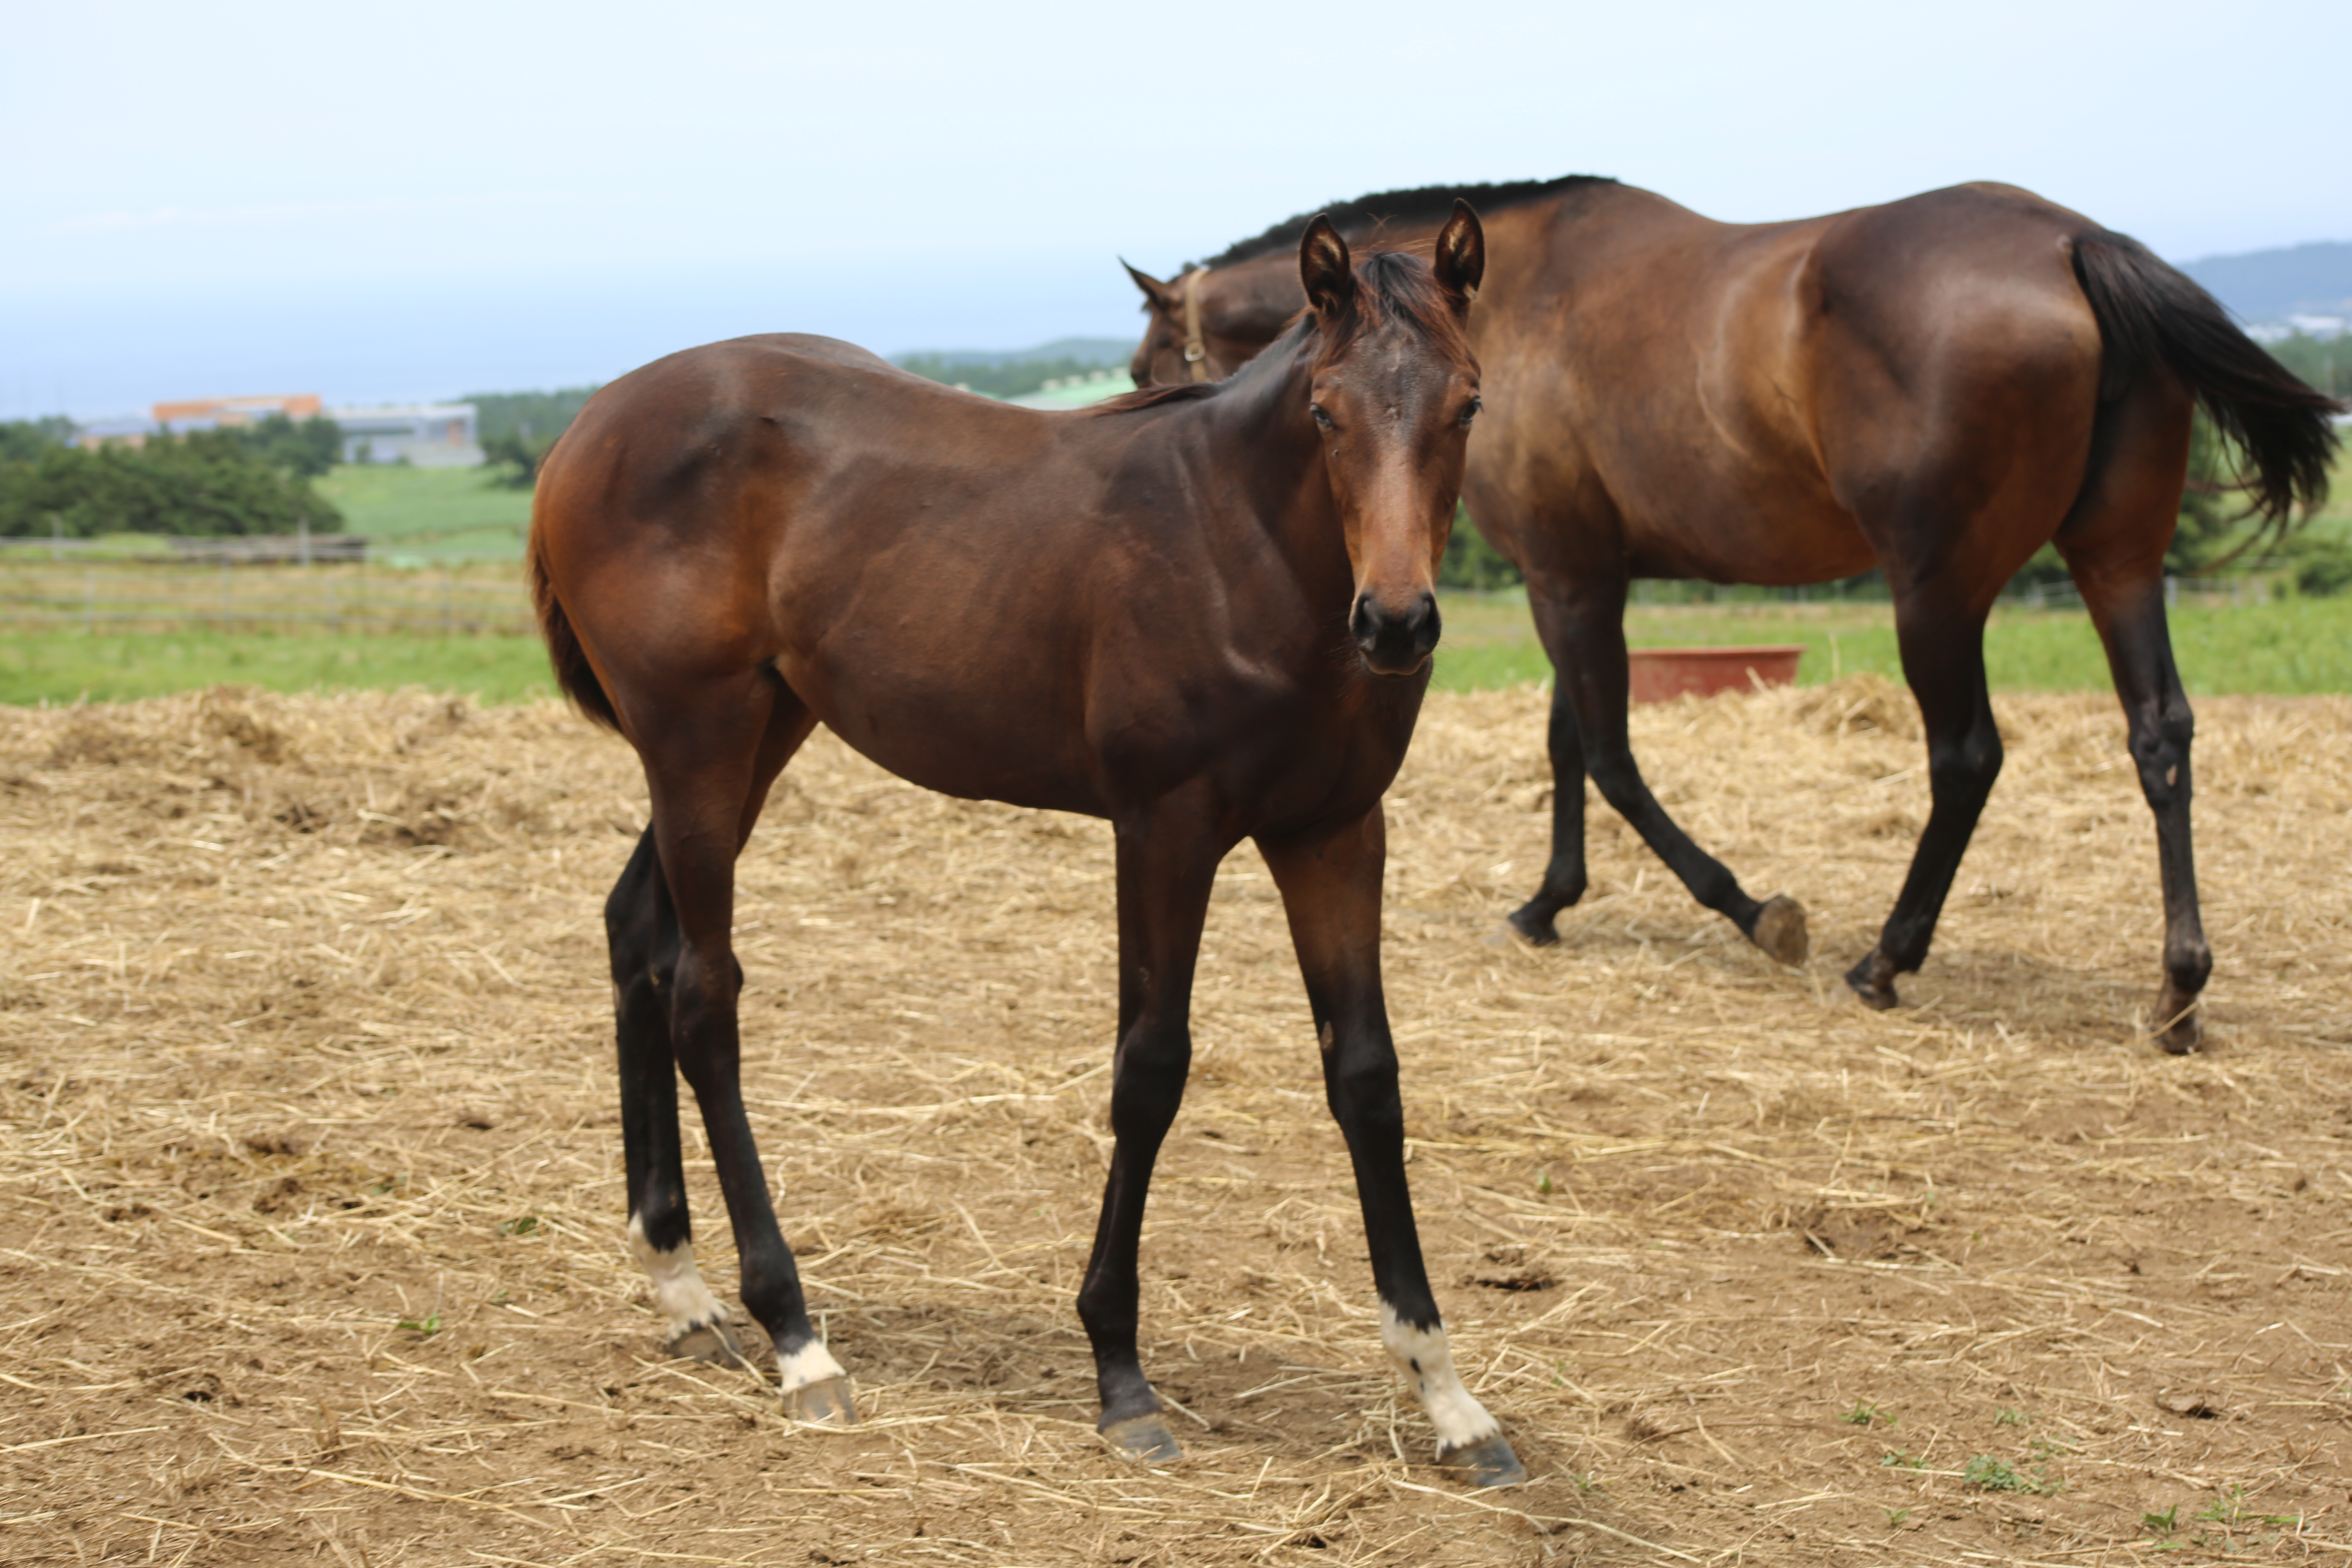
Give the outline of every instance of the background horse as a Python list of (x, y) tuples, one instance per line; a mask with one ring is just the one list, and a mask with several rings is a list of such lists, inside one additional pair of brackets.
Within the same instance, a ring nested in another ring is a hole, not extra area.
[[(1538, 633), (1558, 675), (1549, 739), (1555, 776), (1552, 852), (1538, 891), (1509, 919), (1529, 941), (1556, 941), (1555, 914), (1585, 892), (1584, 773), (1699, 900), (1785, 963), (1809, 951), (1803, 910), (1786, 896), (1759, 903), (1672, 820), (1643, 782), (1628, 745), (1624, 604), (1633, 576), (1797, 585), (1882, 568), (1890, 585), (1903, 666), (1926, 724), (1933, 808), (1878, 943), (1845, 976), (1870, 1006), (1894, 1006), (1895, 975), (1916, 970), (2003, 756), (1982, 668), (1982, 629), (1997, 595), (2037, 548), (2054, 542), (2103, 639), (2158, 837), (2167, 928), (2153, 1026), (2167, 1050), (2188, 1051), (2200, 1037), (2195, 1007), (2212, 962), (2199, 912), (2189, 827), (2191, 714), (2170, 649), (2161, 579), (2185, 480), (2193, 404), (2200, 404), (2247, 458), (2256, 511), (2277, 525), (2324, 496), (2336, 405), (2302, 384), (2237, 329), (2205, 290), (2126, 237), (2015, 187), (1975, 184), (1823, 217), (1766, 225), (1724, 225), (1617, 182), (1579, 175), (1551, 182), (1386, 193), (1333, 208), (1342, 227), (1386, 247), (1424, 245), (1435, 212), (1467, 195), (1486, 215), (1493, 258), (1471, 336), (1496, 409), (1473, 444), (1464, 498), (1482, 533), (1524, 572)], [(1152, 319), (1133, 365), (1139, 385), (1225, 373), (1271, 339), (1300, 297), (1275, 253), (1298, 232), (1296, 218), (1165, 284), (1131, 268)]]
[(776, 777), (818, 722), (898, 776), (940, 792), (1108, 817), (1116, 834), (1119, 988), (1108, 1184), (1077, 1308), (1097, 1356), (1103, 1431), (1121, 1451), (1156, 1463), (1180, 1453), (1139, 1362), (1138, 1253), (1149, 1178), (1187, 1079), (1191, 981), (1217, 863), (1244, 837), (1256, 842), (1284, 898), (1320, 1043), (1328, 1100), (1353, 1160), (1387, 1346), (1437, 1428), (1441, 1458), (1486, 1486), (1525, 1479), (1507, 1439), (1455, 1373), (1418, 1244), (1404, 1172), (1402, 1113), (1379, 969), (1383, 794), (1406, 752), (1439, 630), (1433, 580), (1449, 532), (1479, 380), (1463, 326), (1484, 265), (1478, 220), (1460, 206), (1434, 240), (1434, 262), (1383, 254), (1357, 269), (1329, 223), (1307, 226), (1294, 266), (1310, 310), (1244, 374), (1059, 416), (1012, 408), (933, 384), (845, 344), (801, 335), (740, 339), (663, 359), (598, 393), (552, 452), (540, 480), (528, 559), (542, 625), (564, 689), (636, 747), (651, 790), (652, 822), (609, 900), (632, 1238), (680, 1350), (732, 1351), (725, 1312), (696, 1272), (680, 1166), (674, 1063), (699, 1101), (741, 1259), (740, 1300), (773, 1339), (788, 1409), (807, 1419), (855, 1419), (846, 1375), (813, 1331), (793, 1257), (779, 1230), (739, 1089), (738, 965), (730, 942), (734, 865)]

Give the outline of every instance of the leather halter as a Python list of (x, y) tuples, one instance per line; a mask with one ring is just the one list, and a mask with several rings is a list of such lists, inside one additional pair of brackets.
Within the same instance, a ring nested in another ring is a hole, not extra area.
[(1196, 268), (1186, 273), (1181, 281), (1185, 331), (1184, 357), (1189, 366), (1192, 383), (1202, 383), (1211, 379), (1200, 315), (1199, 289), (1202, 279), (1207, 276), (1208, 268)]

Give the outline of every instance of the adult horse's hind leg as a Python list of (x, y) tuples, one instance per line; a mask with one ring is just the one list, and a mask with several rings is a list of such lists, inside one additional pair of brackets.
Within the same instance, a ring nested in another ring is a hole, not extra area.
[(614, 986), (631, 1250), (646, 1271), (668, 1331), (667, 1348), (674, 1354), (706, 1360), (740, 1360), (740, 1352), (723, 1306), (707, 1288), (695, 1261), (680, 1152), (676, 1066), (670, 1033), (669, 1003), (679, 947), (677, 922), (650, 827), (644, 833), (606, 903), (605, 916)]
[(2163, 958), (2165, 975), (2149, 1024), (2163, 1049), (2176, 1055), (2190, 1052), (2203, 1038), (2198, 1003), (2211, 969), (2211, 952), (2201, 925), (2190, 826), (2190, 751), (2195, 721), (2173, 658), (2160, 583), (2159, 578), (2126, 587), (2094, 580), (2082, 582), (2085, 603), (2105, 647), (2113, 679), (2127, 719), (2129, 749), (2156, 822), (2166, 927)]
[(787, 1411), (804, 1420), (845, 1422), (856, 1419), (846, 1375), (814, 1333), (794, 1259), (781, 1233), (742, 1100), (738, 1002), (742, 974), (731, 947), (734, 866), (775, 776), (814, 727), (807, 707), (769, 669), (753, 670), (636, 705), (643, 715), (633, 734), (647, 773), (658, 864), (675, 910), (679, 942), (668, 1001), (669, 1034), (678, 1067), (696, 1094), (727, 1204), (741, 1268), (740, 1300), (772, 1336)]
[(1110, 1114), (1115, 1141), (1095, 1241), (1076, 1304), (1095, 1354), (1101, 1405), (1098, 1428), (1118, 1452), (1147, 1463), (1162, 1465), (1183, 1457), (1139, 1360), (1139, 1236), (1153, 1164), (1180, 1104), (1190, 1064), (1189, 1003), (1208, 900), (1223, 848), (1204, 812), (1196, 816), (1170, 800), (1147, 817), (1117, 825), (1116, 862), (1119, 967), (1119, 1032), (1114, 1056)]
[(1896, 628), (1905, 673), (1921, 709), (1928, 748), (1931, 810), (1906, 880), (1874, 948), (1849, 971), (1845, 979), (1865, 1004), (1880, 1010), (1896, 1005), (1895, 975), (1916, 971), (1924, 961), (1953, 879), (2002, 763), (2003, 750), (1987, 689), (1982, 650), (1986, 610), (1945, 602), (1932, 590), (1899, 581), (1895, 587)]
[(1555, 777), (1552, 847), (1542, 885), (1532, 899), (1508, 918), (1515, 931), (1540, 945), (1556, 941), (1557, 911), (1579, 900), (1587, 887), (1582, 779), (1588, 771), (1605, 799), (1626, 819), (1701, 904), (1723, 915), (1775, 961), (1792, 965), (1803, 963), (1811, 949), (1802, 905), (1784, 894), (1760, 903), (1746, 893), (1728, 868), (1698, 847), (1665, 812), (1642, 776), (1628, 737), (1629, 664), (1622, 625), (1628, 583), (1623, 574), (1587, 572), (1573, 577), (1530, 572), (1528, 589), (1538, 635), (1556, 671), (1549, 742)]
[(2102, 415), (2106, 452), (2056, 541), (2105, 647), (2115, 686), (2127, 719), (2129, 750), (2156, 823), (2166, 924), (2163, 981), (2150, 1026), (2166, 1052), (2186, 1054), (2203, 1037), (2198, 1003), (2211, 969), (2211, 952), (2201, 925), (2190, 826), (2193, 718), (2174, 659), (2162, 590), (2163, 557), (2176, 523), (2181, 474), (2185, 468), (2188, 416), (2179, 395), (2145, 387)]
[(1356, 1180), (1381, 1315), (1382, 1342), (1438, 1432), (1438, 1460), (1481, 1488), (1522, 1482), (1528, 1476), (1495, 1419), (1465, 1386), (1455, 1369), (1420, 1248), (1403, 1160), (1403, 1122), (1396, 1054), (1386, 1015), (1380, 969), (1381, 892), (1384, 854), (1384, 820), (1379, 806), (1335, 831), (1256, 841), (1283, 895), (1321, 1048), (1328, 1102), (1347, 1142)]

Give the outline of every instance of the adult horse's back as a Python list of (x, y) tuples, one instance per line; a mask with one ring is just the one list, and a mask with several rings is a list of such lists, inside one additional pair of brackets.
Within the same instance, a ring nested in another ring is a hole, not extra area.
[(1321, 1046), (1328, 1094), (1354, 1164), (1387, 1347), (1436, 1426), (1441, 1458), (1486, 1486), (1524, 1478), (1507, 1442), (1454, 1372), (1417, 1241), (1403, 1164), (1402, 1113), (1379, 969), (1383, 793), (1405, 753), (1438, 632), (1432, 578), (1449, 528), (1479, 381), (1462, 328), (1482, 265), (1477, 220), (1463, 207), (1437, 239), (1434, 262), (1379, 255), (1358, 270), (1329, 225), (1308, 229), (1294, 261), (1313, 307), (1251, 370), (1228, 381), (1058, 416), (1012, 408), (924, 382), (851, 346), (809, 337), (749, 338), (675, 355), (604, 388), (563, 437), (541, 476), (529, 557), (543, 626), (564, 688), (636, 747), (648, 777), (653, 822), (608, 901), (632, 1240), (681, 1350), (730, 1353), (727, 1317), (692, 1261), (674, 1082), (682, 1070), (699, 1102), (742, 1262), (741, 1301), (772, 1338), (788, 1407), (808, 1419), (853, 1419), (847, 1376), (816, 1336), (770, 1199), (740, 1089), (737, 965), (730, 934), (735, 863), (774, 781), (818, 722), (898, 775), (941, 792), (1105, 816), (1116, 835), (1119, 973), (1110, 1171), (1078, 1308), (1097, 1356), (1103, 1432), (1124, 1452), (1156, 1463), (1179, 1452), (1139, 1360), (1138, 1262), (1147, 1184), (1187, 1077), (1191, 982), (1216, 865), (1244, 837), (1256, 842), (1284, 897)]
[[(2335, 405), (2278, 366), (2195, 284), (2129, 240), (2025, 191), (1978, 184), (1798, 223), (1727, 226), (1615, 181), (1581, 178), (1468, 191), (1488, 223), (1490, 264), (1473, 334), (1493, 411), (1472, 447), (1464, 495), (1483, 532), (1525, 572), (1537, 628), (1558, 674), (1549, 737), (1556, 778), (1552, 853), (1540, 888), (1511, 921), (1530, 941), (1553, 941), (1555, 915), (1584, 893), (1583, 773), (1703, 901), (1786, 963), (1807, 951), (1802, 911), (1786, 897), (1759, 903), (1672, 821), (1643, 782), (1627, 744), (1624, 604), (1633, 576), (1794, 585), (1883, 567), (1892, 591), (1904, 667), (1926, 721), (1933, 805), (1909, 872), (1876, 945), (1846, 976), (1865, 1003), (1893, 1006), (1895, 976), (1917, 969), (2002, 757), (1982, 669), (1982, 629), (1999, 591), (2044, 542), (2061, 551), (2106, 648), (2144, 793), (2156, 816), (2166, 916), (2163, 983), (2151, 1022), (2168, 1050), (2193, 1047), (2210, 954), (2199, 915), (2189, 828), (2191, 715), (2169, 647), (2161, 578), (2186, 475), (2192, 407), (2200, 403), (2247, 456), (2256, 509), (2278, 524), (2324, 494)], [(1154, 319), (1135, 362), (1145, 384), (1241, 363), (1296, 293), (1262, 252), (1290, 226), (1279, 226), (1168, 285), (1138, 275)], [(1352, 232), (1402, 249), (1423, 242), (1429, 205), (1454, 191), (1370, 196), (1333, 209)]]

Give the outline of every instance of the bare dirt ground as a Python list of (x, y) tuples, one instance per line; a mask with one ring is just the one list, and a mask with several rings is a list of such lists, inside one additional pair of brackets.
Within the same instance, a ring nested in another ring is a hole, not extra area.
[[(1100, 825), (921, 795), (819, 739), (793, 769), (746, 862), (740, 919), (753, 1114), (815, 1302), (870, 1419), (847, 1434), (793, 1428), (747, 1373), (666, 1360), (625, 1251), (599, 904), (643, 818), (642, 786), (626, 747), (553, 706), (482, 711), (423, 696), (292, 700), (231, 691), (0, 721), (0, 1560), (11, 1563), (1917, 1563), (2339, 1561), (2352, 1552), (2352, 700), (2208, 700), (2198, 745), (2200, 858), (2216, 954), (2208, 1054), (2172, 1060), (2141, 1037), (2160, 931), (2152, 836), (2107, 699), (2003, 700), (2011, 763), (1958, 883), (1936, 953), (1891, 1015), (1859, 1009), (1837, 980), (1884, 916), (1926, 808), (1923, 760), (1905, 698), (1856, 681), (1641, 712), (1635, 740), (1668, 804), (1758, 891), (1792, 889), (1814, 913), (1814, 966), (1781, 971), (1689, 901), (1605, 808), (1594, 815), (1595, 891), (1543, 952), (1488, 942), (1543, 853), (1539, 695), (1437, 698), (1392, 800), (1389, 963), (1425, 1240), (1461, 1361), (1538, 1478), (1508, 1493), (1465, 1495), (1430, 1467), (1427, 1426), (1381, 1363), (1356, 1210), (1273, 893), (1252, 850), (1229, 862), (1203, 953), (1191, 1095), (1162, 1163), (1145, 1244), (1147, 1364), (1188, 1415), (1189, 1462), (1157, 1473), (1115, 1462), (1091, 1434), (1091, 1372), (1071, 1305), (1099, 1190), (1113, 997), (1108, 834)], [(693, 1163), (705, 1266), (722, 1289), (733, 1266), (707, 1160)]]

